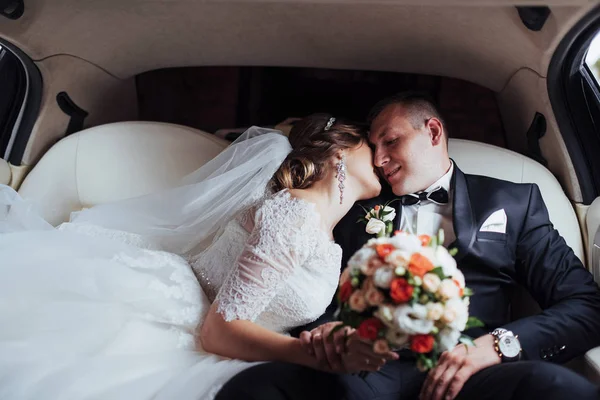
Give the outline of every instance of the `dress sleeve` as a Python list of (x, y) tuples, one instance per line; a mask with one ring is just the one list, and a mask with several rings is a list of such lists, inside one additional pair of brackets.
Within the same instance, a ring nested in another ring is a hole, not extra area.
[(222, 314), (226, 321), (239, 320), (255, 321), (275, 296), (281, 287), (294, 270), (303, 264), (311, 250), (308, 240), (310, 235), (309, 222), (309, 210), (296, 202), (283, 208), (280, 203), (268, 199), (256, 213), (254, 226), (245, 245), (244, 250), (238, 258), (236, 264), (220, 289), (215, 300), (218, 304), (217, 311)]

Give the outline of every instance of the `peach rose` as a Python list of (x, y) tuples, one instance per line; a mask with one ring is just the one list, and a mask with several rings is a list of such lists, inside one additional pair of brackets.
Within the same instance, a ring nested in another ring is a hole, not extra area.
[(385, 298), (384, 294), (380, 291), (374, 288), (368, 289), (365, 295), (366, 301), (370, 306), (376, 306), (382, 304), (385, 299)]
[(367, 304), (363, 292), (359, 290), (357, 290), (350, 296), (348, 304), (352, 310), (360, 313), (364, 311), (367, 308)]
[(428, 273), (423, 276), (423, 283), (422, 285), (425, 290), (431, 293), (436, 293), (441, 283), (441, 280), (438, 275), (432, 273)]

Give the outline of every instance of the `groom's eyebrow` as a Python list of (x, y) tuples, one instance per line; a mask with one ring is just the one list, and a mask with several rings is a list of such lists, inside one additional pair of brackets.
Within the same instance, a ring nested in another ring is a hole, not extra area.
[(377, 140), (378, 140), (385, 136), (388, 132), (387, 129), (385, 129), (374, 139)]

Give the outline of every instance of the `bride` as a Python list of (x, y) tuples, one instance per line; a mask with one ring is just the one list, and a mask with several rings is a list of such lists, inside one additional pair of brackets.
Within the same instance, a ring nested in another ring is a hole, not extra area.
[(98, 206), (73, 214), (70, 221), (54, 229), (33, 213), (32, 207), (7, 186), (0, 187), (0, 399), (212, 399), (224, 383), (240, 371), (262, 361), (284, 361), (319, 368), (315, 358), (303, 350), (298, 339), (285, 334), (290, 328), (311, 322), (322, 314), (334, 295), (340, 273), (341, 248), (332, 241), (332, 229), (357, 200), (374, 197), (382, 190), (372, 164), (372, 154), (362, 129), (321, 113), (302, 120), (292, 130), (288, 139), (276, 131), (254, 127), (213, 160), (186, 178), (181, 186), (155, 194)]

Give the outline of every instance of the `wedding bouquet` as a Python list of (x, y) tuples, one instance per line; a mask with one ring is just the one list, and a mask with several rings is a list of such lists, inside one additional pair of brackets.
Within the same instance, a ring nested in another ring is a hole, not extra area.
[(443, 246), (443, 230), (436, 237), (418, 236), (398, 231), (391, 235), (395, 210), (388, 204), (367, 211), (362, 221), (367, 223), (367, 232), (379, 236), (370, 240), (351, 257), (341, 276), (338, 293), (339, 304), (338, 319), (343, 322), (338, 328), (349, 326), (356, 328), (359, 336), (374, 342), (374, 351), (379, 352), (409, 348), (417, 357), (417, 367), (423, 371), (433, 368), (442, 352), (452, 349), (459, 341), (472, 346), (471, 339), (461, 334), (463, 330), (483, 325), (477, 318), (469, 317), (468, 306), (472, 291), (465, 286), (465, 280), (453, 257), (454, 253)]

